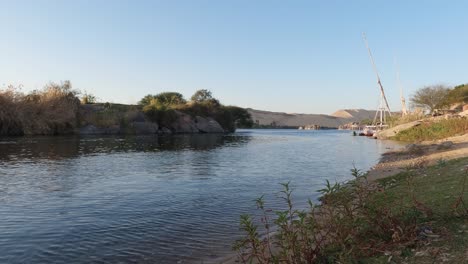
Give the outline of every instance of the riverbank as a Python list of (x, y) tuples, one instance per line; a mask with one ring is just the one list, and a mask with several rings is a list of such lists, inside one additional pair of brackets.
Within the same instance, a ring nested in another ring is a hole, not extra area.
[[(249, 230), (257, 229), (250, 218), (241, 222), (242, 229), (246, 231), (246, 237), (241, 242), (244, 259), (256, 263), (269, 263), (274, 259), (285, 259), (284, 263), (291, 263), (297, 260), (315, 263), (323, 261), (341, 262), (361, 260), (365, 263), (441, 263), (462, 263), (468, 260), (467, 220), (468, 182), (468, 134), (435, 141), (427, 141), (416, 144), (409, 144), (403, 149), (384, 153), (378, 164), (365, 174), (353, 170), (356, 180), (343, 184), (328, 184), (320, 191), (323, 195), (319, 206), (313, 207), (305, 214), (287, 209), (291, 214), (290, 219), (298, 219), (279, 226), (280, 231), (275, 233), (275, 251), (269, 251), (270, 243)], [(235, 263), (235, 257), (230, 256), (216, 263)], [(278, 223), (279, 219), (270, 215), (270, 222)], [(312, 227), (303, 223), (313, 223)]]
[[(185, 100), (181, 94), (173, 92), (167, 92), (146, 96), (136, 105), (132, 105), (109, 103), (97, 103), (94, 96), (85, 94), (79, 98), (80, 92), (73, 89), (70, 82), (66, 81), (60, 84), (50, 83), (40, 90), (35, 90), (29, 93), (23, 93), (19, 88), (11, 87), (5, 90), (0, 90), (0, 136), (63, 135), (126, 135), (224, 133), (234, 132), (237, 127), (251, 127), (252, 121), (249, 113), (245, 109), (234, 106), (225, 106), (211, 96), (211, 92), (204, 90), (197, 91), (190, 101)], [(205, 97), (201, 98), (197, 97), (201, 92)]]
[(404, 171), (410, 167), (421, 166), (430, 166), (440, 162), (464, 157), (468, 157), (468, 134), (446, 138), (441, 140), (425, 141), (415, 144), (416, 143), (409, 144), (403, 149), (384, 153), (378, 164), (371, 169), (368, 173), (369, 179), (374, 181), (380, 179), (394, 175)]

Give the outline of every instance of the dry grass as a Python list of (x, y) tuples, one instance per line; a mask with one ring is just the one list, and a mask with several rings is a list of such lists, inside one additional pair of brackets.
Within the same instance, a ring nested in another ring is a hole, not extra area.
[(424, 118), (424, 114), (420, 113), (410, 113), (410, 114), (403, 116), (395, 116), (395, 115), (390, 118), (389, 118), (388, 122), (390, 127), (393, 127), (404, 124), (419, 120), (423, 119)]
[(41, 90), (36, 90), (30, 93), (26, 94), (16, 88), (11, 86), (4, 90), (0, 90), (0, 135), (47, 135), (73, 133), (77, 125), (77, 116), (80, 103), (78, 98), (76, 97), (77, 93), (72, 88), (70, 82), (66, 81), (59, 84), (51, 83), (47, 85)]

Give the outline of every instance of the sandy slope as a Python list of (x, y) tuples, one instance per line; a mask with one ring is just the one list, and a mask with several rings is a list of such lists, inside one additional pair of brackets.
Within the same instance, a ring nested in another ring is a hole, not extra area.
[(296, 127), (315, 124), (324, 127), (332, 127), (336, 128), (341, 125), (352, 122), (358, 122), (365, 119), (373, 119), (375, 115), (375, 111), (360, 109), (351, 109), (339, 110), (331, 115), (311, 114), (284, 113), (282, 112), (273, 112), (251, 109), (247, 109), (252, 116), (252, 119), (262, 125), (269, 125), (274, 122), (279, 126), (287, 126)]
[[(370, 170), (368, 176), (370, 180), (375, 180), (394, 175), (405, 170), (406, 168), (410, 167), (436, 164), (440, 160), (447, 160), (465, 157), (468, 157), (468, 132), (467, 134), (436, 141), (428, 141), (418, 144), (419, 151), (416, 153), (406, 150), (402, 150), (385, 153), (382, 157), (380, 162)], [(453, 142), (453, 146), (446, 148), (441, 145), (444, 141), (449, 141)]]

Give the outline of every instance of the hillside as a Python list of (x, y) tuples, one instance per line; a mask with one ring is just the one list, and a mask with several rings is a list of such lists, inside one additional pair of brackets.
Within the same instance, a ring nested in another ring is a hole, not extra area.
[(274, 112), (251, 109), (249, 107), (248, 111), (251, 115), (254, 122), (260, 125), (267, 125), (276, 124), (276, 126), (296, 127), (315, 124), (324, 127), (336, 128), (341, 125), (352, 122), (358, 122), (367, 119), (373, 119), (375, 115), (375, 111), (360, 109), (347, 109), (339, 110), (330, 115), (316, 114), (302, 114), (292, 113)]

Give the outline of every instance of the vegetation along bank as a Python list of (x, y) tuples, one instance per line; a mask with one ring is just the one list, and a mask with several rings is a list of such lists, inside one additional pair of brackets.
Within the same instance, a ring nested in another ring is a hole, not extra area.
[(97, 103), (95, 97), (89, 94), (82, 94), (78, 91), (73, 89), (69, 80), (59, 84), (51, 83), (46, 85), (43, 89), (25, 93), (11, 86), (4, 90), (0, 90), (0, 136), (45, 135), (54, 135), (77, 134), (87, 135), (92, 134), (150, 134), (197, 133), (224, 133), (231, 132), (240, 127), (251, 127), (253, 123), (249, 114), (245, 109), (234, 106), (225, 106), (212, 96), (209, 90), (199, 90), (188, 101), (178, 92), (165, 92), (154, 95), (147, 95), (136, 105), (130, 105), (107, 103)]

